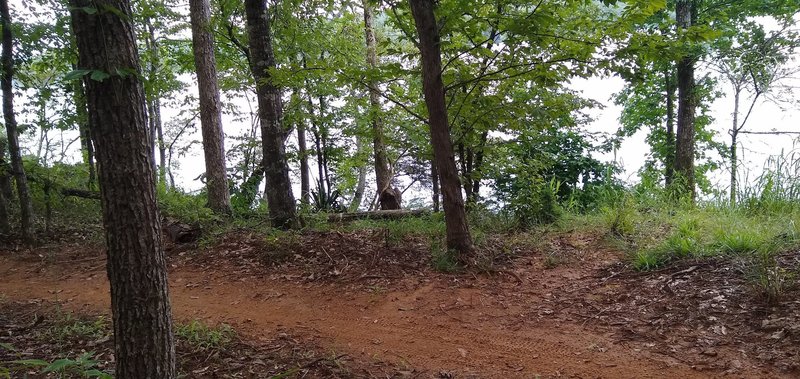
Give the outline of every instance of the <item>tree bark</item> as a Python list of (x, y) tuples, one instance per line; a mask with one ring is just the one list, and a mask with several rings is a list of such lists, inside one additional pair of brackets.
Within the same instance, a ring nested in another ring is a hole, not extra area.
[(0, 87), (2, 87), (4, 120), (6, 124), (7, 138), (12, 170), (15, 181), (20, 204), (21, 230), (23, 238), (29, 242), (33, 242), (33, 210), (28, 183), (23, 164), (18, 137), (18, 133), (13, 102), (13, 77), (14, 73), (13, 50), (13, 38), (8, 0), (0, 0), (0, 12), (2, 35), (2, 77), (0, 81)]
[(300, 163), (301, 189), (301, 203), (308, 204), (310, 200), (310, 187), (308, 155), (306, 136), (306, 125), (301, 121), (297, 126), (298, 152)]
[(730, 153), (731, 166), (730, 179), (730, 203), (732, 207), (735, 207), (737, 202), (737, 185), (738, 187), (737, 179), (738, 161), (737, 152), (738, 134), (740, 130), (738, 116), (739, 116), (739, 112), (741, 89), (736, 87), (734, 90), (734, 108), (732, 126), (730, 133), (731, 138)]
[(262, 145), (265, 168), (266, 186), (266, 194), (272, 226), (280, 228), (293, 228), (297, 226), (296, 207), (289, 177), (289, 169), (285, 152), (284, 139), (285, 132), (282, 122), (282, 102), (280, 90), (272, 83), (269, 68), (275, 68), (275, 59), (272, 46), (271, 23), (268, 13), (265, 0), (245, 0), (246, 21), (249, 40), (249, 48), (251, 56), (251, 70), (256, 83), (262, 138)]
[[(684, 194), (689, 195), (692, 202), (694, 202), (695, 194), (695, 169), (694, 165), (695, 145), (695, 115), (696, 101), (694, 72), (695, 64), (695, 58), (691, 55), (686, 55), (680, 59), (677, 66), (678, 86), (678, 110), (676, 140), (675, 169), (680, 191)], [(693, 14), (693, 0), (678, 0), (676, 4), (676, 13), (678, 28), (687, 29), (692, 26)]]
[(220, 214), (231, 214), (231, 208), (225, 161), (224, 138), (221, 115), (221, 103), (219, 93), (213, 35), (210, 27), (211, 13), (209, 0), (190, 0), (190, 14), (192, 27), (193, 49), (198, 82), (202, 134), (206, 171), (206, 183), (208, 194), (208, 205), (214, 211)]
[(440, 185), (438, 172), (436, 166), (435, 157), (431, 161), (431, 167), (432, 189), (432, 194), (433, 208), (434, 212), (440, 212)]
[(675, 148), (674, 113), (674, 107), (676, 87), (674, 81), (672, 67), (670, 67), (665, 70), (664, 75), (666, 95), (666, 141), (667, 147), (665, 159), (665, 187), (671, 186), (673, 181), (674, 173)]
[(12, 170), (9, 164), (6, 160), (7, 140), (4, 136), (0, 134), (0, 191), (6, 200), (8, 206), (13, 196), (13, 192), (11, 180), (11, 176)]
[(450, 135), (442, 74), (439, 31), (434, 12), (434, 0), (409, 0), (419, 39), (419, 47), (422, 57), (423, 92), (428, 112), (431, 137), (437, 169), (440, 177), (443, 196), (447, 236), (447, 247), (458, 252), (461, 263), (466, 263), (473, 248), (472, 241), (467, 222), (463, 198)]
[(75, 104), (83, 161), (87, 166), (89, 178), (88, 177), (87, 188), (91, 189), (95, 189), (96, 179), (94, 149), (88, 127), (88, 111), (86, 105), (86, 96), (82, 81), (76, 79), (73, 83), (73, 100)]
[(116, 378), (177, 378), (170, 304), (159, 214), (157, 206), (152, 151), (148, 138), (146, 100), (139, 74), (141, 70), (128, 0), (70, 0), (70, 7), (79, 55), (79, 69), (100, 71), (112, 75), (101, 82), (85, 77), (90, 132), (96, 148), (107, 249), (107, 270), (111, 291), (116, 367)]
[[(377, 81), (371, 78), (368, 79), (370, 109), (369, 116), (371, 120), (373, 139), (373, 149), (376, 179), (376, 188), (378, 197), (386, 190), (390, 188), (392, 176), (386, 152), (386, 148), (384, 140), (383, 121), (380, 115), (381, 111), (380, 96)], [(366, 48), (366, 62), (368, 68), (374, 70), (377, 66), (377, 46), (373, 23), (374, 18), (372, 4), (371, 0), (362, 0), (364, 12), (364, 17)]]

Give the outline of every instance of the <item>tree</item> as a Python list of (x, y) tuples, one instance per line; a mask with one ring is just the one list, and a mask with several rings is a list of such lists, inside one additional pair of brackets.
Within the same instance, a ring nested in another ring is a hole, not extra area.
[(141, 71), (128, 0), (71, 0), (72, 27), (75, 33), (79, 55), (78, 71), (84, 73), (90, 132), (96, 148), (107, 249), (107, 270), (111, 292), (117, 378), (177, 378), (171, 315), (159, 212), (157, 207), (154, 172), (148, 139), (146, 100), (140, 76)]
[(192, 28), (194, 60), (197, 74), (200, 104), (201, 124), (206, 170), (206, 184), (208, 192), (208, 203), (210, 208), (219, 214), (229, 214), (231, 210), (230, 197), (226, 173), (224, 139), (221, 116), (221, 105), (217, 80), (216, 60), (215, 56), (213, 35), (210, 26), (211, 13), (209, 0), (190, 0), (190, 13)]
[[(793, 21), (791, 17), (783, 21), (782, 27), (769, 33), (765, 31), (763, 25), (753, 22), (747, 22), (739, 28), (734, 27), (728, 38), (721, 38), (713, 64), (724, 80), (728, 82), (733, 93), (733, 105), (732, 124), (728, 132), (731, 138), (729, 148), (730, 170), (730, 206), (735, 206), (737, 202), (738, 178), (738, 134), (747, 132), (745, 128), (752, 112), (758, 101), (776, 91), (777, 84), (790, 77), (796, 71), (787, 67), (794, 49), (800, 45), (800, 38), (789, 29)], [(740, 106), (743, 99), (749, 94), (749, 105), (743, 114)]]
[[(373, 138), (374, 161), (376, 180), (376, 189), (379, 198), (385, 190), (390, 190), (392, 176), (386, 152), (386, 146), (384, 141), (383, 122), (380, 115), (381, 110), (380, 101), (380, 94), (377, 81), (370, 78), (368, 81), (370, 109), (370, 114)], [(373, 24), (373, 7), (370, 0), (362, 0), (366, 46), (366, 59), (368, 69), (374, 70), (378, 64), (376, 40)]]
[(0, 83), (2, 88), (3, 100), (2, 107), (6, 126), (8, 147), (11, 163), (11, 168), (15, 181), (19, 199), (21, 222), (21, 230), (23, 238), (29, 242), (33, 242), (33, 210), (28, 183), (23, 164), (19, 141), (18, 130), (14, 110), (14, 99), (13, 87), (14, 67), (12, 26), (8, 4), (8, 0), (0, 0), (0, 15), (2, 26), (2, 77)]
[(445, 216), (447, 239), (447, 247), (456, 251), (462, 263), (466, 263), (473, 246), (467, 222), (463, 198), (451, 140), (442, 74), (439, 28), (435, 17), (433, 0), (409, 0), (416, 27), (422, 61), (423, 92), (428, 113), (431, 141), (433, 146), (437, 172), (440, 180)]
[[(678, 109), (674, 164), (674, 170), (677, 175), (677, 184), (681, 192), (690, 196), (693, 202), (695, 195), (695, 169), (694, 165), (695, 151), (695, 115), (696, 101), (694, 72), (696, 57), (687, 52), (679, 59), (677, 66)], [(676, 0), (676, 17), (679, 30), (688, 30), (693, 24), (695, 17), (695, 0)]]
[(270, 69), (274, 69), (276, 65), (272, 45), (271, 22), (265, 0), (245, 0), (246, 22), (249, 40), (250, 62), (251, 71), (256, 83), (259, 120), (261, 124), (262, 145), (266, 183), (266, 194), (272, 226), (281, 228), (291, 228), (297, 225), (294, 195), (292, 193), (284, 142), (286, 131), (283, 127), (281, 90), (271, 81)]

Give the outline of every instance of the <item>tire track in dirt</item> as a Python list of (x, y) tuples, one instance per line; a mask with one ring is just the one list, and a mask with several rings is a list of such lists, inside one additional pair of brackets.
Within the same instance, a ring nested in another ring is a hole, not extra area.
[[(482, 296), (490, 300), (492, 295), (483, 290), (452, 287), (435, 281), (413, 290), (370, 293), (344, 289), (335, 285), (305, 286), (272, 279), (247, 277), (239, 281), (224, 280), (181, 266), (170, 271), (170, 280), (173, 309), (177, 320), (199, 319), (229, 323), (253, 338), (276, 334), (283, 330), (320, 339), (325, 346), (340, 352), (394, 362), (424, 371), (422, 377), (429, 377), (444, 371), (458, 373), (458, 377), (493, 378), (567, 377), (578, 378), (695, 378), (718, 377), (721, 373), (699, 372), (668, 357), (615, 345), (608, 337), (592, 333), (575, 324), (536, 323), (516, 314), (518, 307), (498, 308), (492, 301), (482, 302)], [(68, 309), (108, 312), (109, 303), (108, 285), (103, 271), (65, 276), (55, 267), (38, 267), (0, 256), (0, 295), (19, 301), (36, 298), (59, 301)], [(480, 305), (468, 305), (462, 299), (479, 296)], [(460, 306), (446, 308), (454, 302)]]

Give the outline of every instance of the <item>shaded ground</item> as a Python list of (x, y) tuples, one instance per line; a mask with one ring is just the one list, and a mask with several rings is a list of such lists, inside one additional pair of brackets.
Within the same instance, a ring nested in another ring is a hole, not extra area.
[[(555, 236), (534, 248), (512, 243), (488, 243), (498, 251), (488, 251), (487, 273), (440, 274), (430, 270), (429, 243), (421, 238), (391, 239), (380, 231), (309, 233), (276, 240), (245, 232), (231, 233), (210, 249), (174, 245), (169, 251), (171, 292), (176, 319), (232, 324), (247, 342), (272, 341), (281, 333), (295, 336), (336, 356), (342, 354), (361, 363), (346, 374), (355, 377), (394, 377), (525, 378), (536, 377), (614, 378), (791, 377), (799, 376), (800, 330), (800, 294), (796, 287), (784, 289), (784, 301), (778, 306), (768, 306), (752, 289), (733, 260), (712, 260), (701, 263), (686, 262), (655, 273), (634, 273), (619, 263), (622, 255), (608, 249), (595, 237), (576, 235)], [(66, 309), (95, 313), (107, 310), (109, 298), (101, 250), (62, 245), (35, 250), (0, 254), (0, 294), (12, 302), (38, 298), (56, 302)], [(787, 254), (782, 261), (788, 266), (798, 265), (798, 254)]]

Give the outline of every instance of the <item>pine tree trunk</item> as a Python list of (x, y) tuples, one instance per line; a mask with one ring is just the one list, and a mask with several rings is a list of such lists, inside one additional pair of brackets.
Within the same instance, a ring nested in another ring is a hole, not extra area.
[[(368, 84), (369, 88), (370, 114), (373, 137), (373, 149), (376, 178), (376, 188), (378, 197), (386, 190), (390, 188), (391, 182), (391, 172), (388, 161), (384, 139), (383, 122), (381, 116), (380, 94), (378, 88), (378, 84), (376, 80), (370, 79)], [(368, 68), (373, 69), (377, 68), (377, 46), (373, 23), (373, 6), (371, 0), (362, 0), (364, 12), (365, 37), (366, 41), (366, 60)]]
[(738, 186), (737, 175), (738, 165), (737, 148), (739, 128), (739, 112), (741, 89), (739, 88), (735, 88), (734, 93), (734, 110), (733, 114), (732, 127), (730, 131), (731, 140), (730, 151), (731, 168), (730, 177), (730, 203), (732, 207), (735, 207), (737, 202), (737, 194)]
[(665, 80), (666, 98), (666, 136), (667, 152), (665, 158), (665, 187), (668, 187), (672, 185), (674, 174), (675, 147), (674, 114), (674, 107), (676, 87), (674, 81), (674, 77), (672, 67), (670, 67), (664, 71)]
[[(675, 173), (682, 193), (689, 195), (693, 203), (695, 196), (695, 170), (694, 165), (695, 143), (695, 115), (696, 101), (694, 71), (695, 58), (689, 54), (680, 59), (677, 66), (678, 86), (678, 110), (676, 140)], [(691, 27), (694, 9), (692, 0), (678, 0), (676, 4), (676, 15), (679, 28), (684, 29)]]
[(282, 122), (282, 102), (280, 90), (272, 83), (270, 74), (268, 70), (275, 67), (275, 59), (272, 46), (272, 40), (270, 20), (264, 0), (245, 0), (246, 21), (249, 40), (249, 48), (251, 56), (251, 70), (256, 83), (262, 136), (262, 145), (265, 168), (266, 186), (266, 194), (272, 225), (279, 228), (293, 228), (297, 226), (296, 211), (296, 206), (289, 177), (289, 169), (285, 152), (284, 139), (285, 132)]
[(12, 170), (8, 162), (5, 160), (7, 147), (7, 139), (2, 135), (0, 135), (0, 191), (6, 200), (6, 204), (8, 207), (13, 196), (13, 192), (11, 180), (11, 176)]
[(23, 238), (29, 242), (33, 242), (33, 210), (28, 183), (23, 164), (18, 137), (17, 125), (14, 112), (13, 97), (13, 77), (14, 73), (13, 50), (13, 38), (8, 0), (0, 0), (0, 15), (2, 26), (2, 77), (0, 83), (3, 96), (3, 113), (6, 126), (8, 147), (11, 163), (11, 167), (15, 181), (20, 204), (21, 230)]
[(438, 171), (437, 172), (435, 157), (431, 161), (431, 167), (432, 189), (432, 194), (433, 208), (434, 212), (440, 212), (440, 185)]
[(297, 126), (298, 152), (300, 163), (301, 189), (301, 203), (308, 204), (310, 200), (310, 188), (308, 154), (306, 135), (306, 129), (305, 124), (301, 121)]
[(467, 222), (463, 198), (450, 135), (442, 74), (442, 67), (440, 51), (440, 40), (438, 27), (434, 13), (434, 0), (409, 0), (419, 39), (419, 46), (422, 57), (422, 71), (424, 96), (429, 116), (429, 122), (431, 137), (437, 169), (440, 177), (447, 233), (447, 247), (459, 253), (459, 260), (463, 263), (467, 263), (468, 257), (472, 251), (472, 241)]
[(200, 105), (202, 135), (206, 169), (206, 183), (208, 194), (208, 203), (210, 208), (220, 214), (231, 214), (231, 208), (225, 163), (224, 138), (221, 116), (221, 103), (219, 93), (213, 35), (210, 27), (211, 13), (209, 0), (189, 0), (192, 29), (194, 59), (197, 73)]
[(87, 167), (89, 176), (87, 184), (87, 189), (95, 189), (96, 180), (96, 176), (94, 158), (94, 150), (88, 127), (88, 117), (86, 105), (86, 96), (82, 81), (76, 80), (73, 83), (73, 99), (76, 109), (76, 113), (80, 139), (83, 162)]
[(85, 77), (90, 132), (96, 148), (107, 249), (107, 269), (111, 290), (116, 366), (116, 378), (177, 378), (170, 305), (159, 213), (157, 206), (151, 148), (149, 144), (145, 93), (138, 74), (141, 70), (128, 0), (71, 0), (70, 7), (79, 55), (79, 69), (103, 71), (112, 75), (101, 82)]

